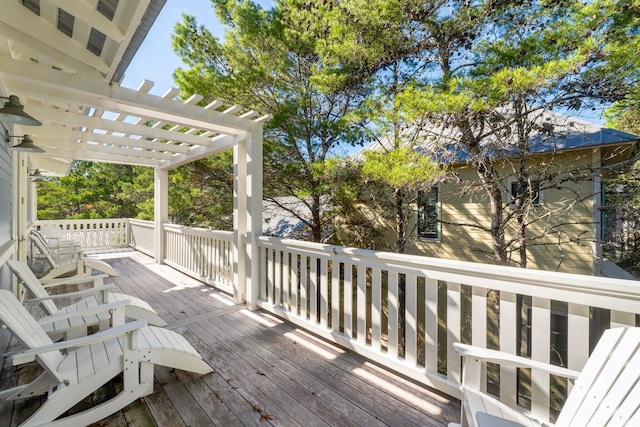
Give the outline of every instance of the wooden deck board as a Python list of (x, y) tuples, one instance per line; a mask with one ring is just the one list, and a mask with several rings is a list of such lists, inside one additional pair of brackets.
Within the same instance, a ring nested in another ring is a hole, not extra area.
[[(157, 366), (154, 393), (97, 424), (103, 427), (130, 426), (410, 426), (445, 426), (459, 417), (460, 402), (413, 383), (265, 312), (251, 312), (242, 306), (233, 306), (229, 296), (165, 266), (154, 264), (150, 258), (138, 252), (126, 251), (99, 255), (118, 270), (120, 276), (106, 280), (114, 283), (118, 291), (140, 297), (149, 302), (168, 323), (167, 327), (183, 335), (202, 355), (215, 371), (205, 377)], [(14, 425), (36, 407), (40, 400), (36, 398), (14, 403), (0, 404), (0, 425)], [(1, 375), (2, 388), (34, 375), (35, 370), (5, 367)], [(117, 392), (119, 385), (117, 381), (108, 384), (92, 396), (93, 402), (98, 403)]]

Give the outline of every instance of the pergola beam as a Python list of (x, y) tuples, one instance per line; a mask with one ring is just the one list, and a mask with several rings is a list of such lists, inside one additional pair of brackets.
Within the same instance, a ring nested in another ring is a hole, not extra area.
[(237, 137), (233, 137), (226, 135), (220, 135), (214, 139), (214, 145), (207, 147), (200, 147), (192, 149), (188, 155), (177, 155), (165, 164), (161, 167), (167, 169), (178, 167), (196, 160), (202, 159), (221, 152), (231, 148), (237, 143)]
[(147, 140), (144, 138), (136, 139), (129, 137), (124, 137), (107, 134), (101, 134), (92, 132), (77, 130), (72, 130), (66, 127), (50, 125), (44, 125), (39, 127), (35, 127), (28, 129), (29, 134), (35, 139), (45, 141), (53, 141), (74, 143), (73, 141), (97, 142), (103, 144), (133, 148), (163, 152), (181, 154), (186, 154), (190, 151), (188, 145), (180, 145)]
[[(220, 133), (245, 137), (251, 125), (251, 120), (177, 101), (168, 100), (162, 97), (114, 85), (110, 85), (84, 77), (35, 66), (25, 68), (23, 61), (9, 61), (3, 68), (4, 79), (13, 87), (20, 87), (20, 91), (30, 96), (37, 97), (45, 96), (94, 108), (123, 113), (139, 117), (149, 117), (163, 122), (180, 124), (185, 126), (211, 130)], [(19, 85), (20, 81), (26, 84)]]
[[(159, 127), (154, 127), (132, 124), (121, 121), (98, 118), (75, 113), (61, 111), (38, 106), (31, 104), (27, 104), (29, 111), (34, 117), (38, 117), (40, 120), (67, 125), (73, 127), (83, 127), (121, 133), (125, 134), (138, 135), (144, 138), (148, 138), (162, 140), (172, 140), (193, 145), (201, 145), (206, 146), (211, 144), (210, 138), (202, 137), (191, 134), (185, 134), (163, 129)], [(162, 145), (168, 145), (161, 142), (155, 142), (160, 150)]]

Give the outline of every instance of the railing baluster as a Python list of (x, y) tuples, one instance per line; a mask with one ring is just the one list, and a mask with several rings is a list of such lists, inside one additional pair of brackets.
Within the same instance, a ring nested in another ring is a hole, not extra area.
[(282, 276), (281, 272), (282, 268), (282, 251), (278, 249), (275, 250), (274, 265), (274, 298), (273, 303), (277, 306), (282, 306)]
[(453, 350), (453, 344), (461, 341), (461, 299), (460, 284), (449, 282), (447, 284), (447, 337), (447, 378), (454, 383), (459, 383), (461, 376), (461, 366), (460, 357)]
[[(511, 292), (501, 291), (499, 298), (500, 303), (499, 316), (499, 325), (500, 331), (499, 335), (500, 343), (500, 350), (513, 354), (517, 354), (517, 340), (516, 336), (517, 314), (517, 295)], [(515, 368), (504, 366), (500, 366), (500, 400), (504, 402), (508, 405), (515, 405), (517, 398), (517, 377)]]
[(331, 328), (334, 333), (340, 333), (340, 323), (341, 301), (345, 301), (341, 297), (340, 274), (340, 262), (335, 258), (333, 258), (331, 264), (331, 277), (330, 281), (331, 305)]
[(418, 303), (417, 280), (417, 276), (412, 274), (407, 274), (405, 278), (405, 337), (404, 342), (405, 346), (404, 359), (412, 366), (417, 365), (417, 361), (418, 349), (417, 345), (418, 327)]
[(298, 300), (298, 289), (300, 289), (300, 258), (296, 252), (291, 252), (291, 310), (295, 315), (300, 316), (300, 304)]
[(371, 345), (374, 350), (379, 351), (381, 350), (381, 340), (382, 308), (382, 291), (381, 270), (378, 268), (372, 268), (372, 281), (371, 290), (372, 294), (371, 311), (371, 328), (372, 332)]
[[(532, 302), (531, 357), (536, 360), (549, 363), (550, 359), (551, 313), (551, 301), (545, 298), (533, 297)], [(548, 419), (549, 415), (549, 395), (550, 383), (549, 374), (538, 370), (532, 370), (531, 375), (531, 413), (536, 417), (543, 419)]]
[(343, 268), (343, 276), (344, 274), (343, 283), (344, 307), (343, 327), (344, 333), (349, 339), (353, 339), (353, 303), (354, 299), (353, 276), (353, 265), (349, 263), (344, 263)]
[(310, 314), (307, 309), (308, 303), (308, 273), (307, 257), (305, 254), (301, 254), (300, 257), (300, 307), (300, 314), (303, 319), (310, 319)]
[(291, 310), (291, 303), (290, 299), (291, 294), (290, 287), (290, 266), (289, 262), (290, 258), (290, 253), (287, 251), (283, 251), (283, 262), (282, 281), (283, 303), (284, 308), (289, 311)]
[(425, 366), (427, 371), (433, 374), (437, 374), (438, 370), (438, 281), (428, 277), (425, 280)]
[(361, 264), (357, 266), (357, 295), (356, 299), (357, 309), (357, 341), (362, 345), (366, 344), (366, 337), (367, 333), (366, 328), (366, 313), (367, 309), (366, 296), (366, 267)]
[(388, 320), (388, 340), (387, 351), (390, 356), (396, 358), (398, 357), (398, 346), (399, 342), (398, 335), (399, 331), (398, 324), (399, 304), (398, 293), (399, 289), (398, 280), (398, 273), (389, 270), (388, 275), (388, 296), (387, 300)]
[(310, 276), (309, 285), (309, 290), (308, 294), (309, 298), (309, 304), (310, 318), (311, 322), (315, 323), (319, 323), (318, 314), (318, 288), (319, 290), (318, 281), (318, 259), (314, 257), (310, 257), (310, 265), (309, 272)]

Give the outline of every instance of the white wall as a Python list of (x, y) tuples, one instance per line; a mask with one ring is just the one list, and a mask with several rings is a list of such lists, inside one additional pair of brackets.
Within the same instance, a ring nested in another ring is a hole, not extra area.
[[(0, 168), (0, 249), (5, 248), (8, 243), (11, 242), (14, 228), (12, 213), (14, 209), (14, 194), (12, 174), (12, 155), (8, 148), (9, 144), (4, 139), (4, 134), (5, 128), (0, 125), (0, 131), (3, 135), (0, 138)], [(11, 289), (10, 274), (5, 267), (4, 269), (0, 269), (0, 289)]]

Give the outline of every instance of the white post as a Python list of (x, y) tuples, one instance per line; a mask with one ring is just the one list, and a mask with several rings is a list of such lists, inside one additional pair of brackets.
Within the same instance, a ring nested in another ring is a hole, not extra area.
[(14, 238), (17, 243), (16, 252), (16, 256), (18, 260), (23, 261), (27, 260), (29, 244), (27, 235), (29, 224), (28, 211), (28, 207), (31, 202), (28, 198), (28, 179), (27, 154), (16, 152), (13, 173), (14, 174), (15, 202), (14, 206), (16, 206), (15, 213), (15, 234)]
[(260, 283), (260, 262), (259, 257), (260, 251), (257, 243), (257, 239), (262, 233), (262, 209), (263, 187), (263, 130), (261, 124), (256, 124), (251, 131), (251, 135), (247, 147), (247, 167), (248, 171), (247, 182), (248, 225), (246, 244), (247, 263), (246, 267), (247, 271), (247, 301), (250, 309), (253, 310), (257, 309), (257, 303), (259, 295)]
[(165, 256), (165, 235), (163, 226), (168, 220), (168, 169), (156, 168), (154, 176), (154, 256), (156, 263), (163, 264)]
[(234, 184), (233, 188), (234, 194), (233, 217), (233, 258), (235, 261), (233, 265), (233, 269), (234, 302), (241, 303), (246, 300), (247, 286), (247, 277), (246, 262), (247, 258), (246, 243), (247, 217), (248, 219), (247, 206), (247, 140), (244, 139), (234, 146), (233, 151), (234, 175)]

